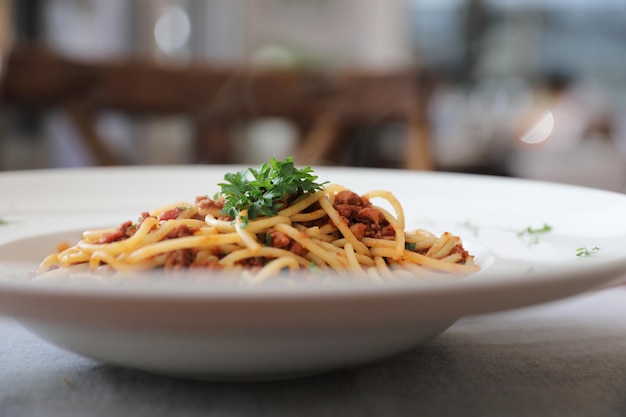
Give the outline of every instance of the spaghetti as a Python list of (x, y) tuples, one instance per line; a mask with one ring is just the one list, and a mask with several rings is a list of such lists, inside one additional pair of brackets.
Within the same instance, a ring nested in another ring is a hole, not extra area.
[[(308, 280), (332, 280), (334, 276), (344, 275), (379, 283), (399, 282), (426, 276), (445, 274), (467, 275), (480, 269), (474, 262), (474, 257), (465, 250), (459, 237), (447, 232), (439, 236), (424, 230), (405, 231), (405, 219), (403, 209), (397, 198), (387, 190), (373, 190), (361, 196), (340, 185), (328, 184), (313, 192), (301, 192), (287, 197), (273, 215), (259, 215), (254, 218), (244, 209), (234, 218), (224, 212), (225, 199), (222, 193), (214, 197), (200, 196), (193, 203), (179, 202), (142, 214), (139, 220), (125, 222), (115, 228), (85, 231), (75, 245), (66, 245), (44, 259), (38, 268), (37, 275), (61, 274), (71, 269), (111, 276), (127, 276), (146, 271), (194, 271), (210, 277), (224, 271), (248, 284), (259, 284), (277, 277), (304, 277)], [(371, 202), (382, 198), (392, 209), (393, 213)]]

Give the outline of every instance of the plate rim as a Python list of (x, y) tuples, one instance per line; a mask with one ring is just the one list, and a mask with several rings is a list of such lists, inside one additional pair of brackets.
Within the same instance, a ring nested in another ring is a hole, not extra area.
[[(415, 296), (415, 294), (473, 291), (490, 291), (495, 292), (503, 287), (526, 287), (530, 284), (539, 285), (547, 280), (551, 282), (572, 282), (573, 277), (582, 282), (587, 281), (589, 289), (611, 282), (626, 272), (626, 255), (624, 259), (607, 261), (590, 258), (582, 264), (575, 259), (567, 266), (559, 265), (553, 273), (542, 273), (537, 275), (520, 273), (512, 274), (505, 280), (472, 280), (471, 276), (454, 282), (428, 282), (428, 286), (411, 284), (382, 287), (373, 287), (321, 289), (306, 292), (284, 291), (241, 291), (241, 289), (230, 289), (226, 291), (215, 291), (211, 294), (180, 291), (165, 293), (156, 289), (122, 290), (103, 287), (83, 286), (78, 285), (70, 287), (51, 284), (39, 284), (35, 286), (28, 283), (0, 281), (0, 292), (26, 295), (31, 294), (79, 297), (133, 297), (169, 300), (185, 297), (207, 300), (214, 298), (236, 300), (280, 299), (297, 297), (302, 300), (319, 298), (338, 297)], [(410, 171), (397, 169), (381, 168), (319, 166), (313, 168), (316, 174), (330, 175), (334, 172), (365, 173), (384, 173), (388, 175), (414, 175), (424, 178), (460, 178), (471, 180), (517, 183), (541, 187), (554, 187), (613, 196), (626, 200), (626, 196), (616, 192), (573, 185), (519, 178), (464, 173), (429, 171)], [(233, 165), (165, 165), (110, 167), (85, 167), (44, 169), (20, 171), (6, 171), (0, 173), (0, 180), (13, 176), (36, 178), (50, 174), (73, 175), (84, 173), (91, 175), (101, 175), (112, 172), (122, 174), (130, 171), (140, 175), (163, 171), (187, 173), (200, 172), (224, 173), (239, 169), (246, 169), (247, 165), (235, 164)], [(592, 277), (598, 274), (613, 275), (613, 277)], [(1, 244), (12, 243), (14, 239)]]

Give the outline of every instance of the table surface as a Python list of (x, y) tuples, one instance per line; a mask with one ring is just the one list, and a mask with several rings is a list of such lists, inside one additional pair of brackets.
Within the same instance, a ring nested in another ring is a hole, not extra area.
[(95, 362), (62, 350), (39, 340), (9, 318), (0, 318), (0, 417), (33, 416), (195, 416), (388, 416), (392, 415), (451, 416), (626, 416), (626, 287), (620, 286), (596, 291), (544, 305), (502, 313), (463, 318), (442, 335), (407, 352), (377, 363), (303, 379), (277, 382), (223, 383), (176, 380)]

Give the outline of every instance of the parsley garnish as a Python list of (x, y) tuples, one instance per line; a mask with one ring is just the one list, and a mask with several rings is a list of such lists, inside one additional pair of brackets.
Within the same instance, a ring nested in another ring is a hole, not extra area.
[(519, 238), (528, 237), (528, 245), (533, 245), (539, 243), (539, 239), (540, 235), (547, 233), (552, 231), (552, 227), (548, 224), (544, 223), (543, 227), (539, 228), (533, 228), (529, 226), (526, 228), (518, 232), (517, 234)]
[(587, 257), (592, 255), (598, 251), (600, 250), (600, 248), (596, 246), (591, 249), (590, 250), (585, 247), (581, 247), (576, 249), (576, 256), (579, 257)]
[[(292, 156), (282, 161), (278, 161), (274, 158), (263, 164), (256, 170), (251, 168), (234, 173), (227, 173), (224, 177), (225, 182), (219, 184), (225, 202), (222, 212), (234, 219), (240, 215), (242, 211), (247, 210), (247, 216), (241, 216), (242, 222), (245, 225), (249, 219), (254, 219), (260, 216), (269, 216), (276, 215), (280, 207), (284, 205), (289, 197), (302, 193), (314, 192), (322, 189), (325, 183), (319, 184), (314, 181), (319, 177), (312, 175), (312, 168), (308, 166), (302, 169), (295, 168)], [(250, 173), (253, 178), (249, 178)]]
[(406, 249), (410, 251), (415, 251), (416, 245), (415, 241), (410, 243), (405, 243), (405, 249)]

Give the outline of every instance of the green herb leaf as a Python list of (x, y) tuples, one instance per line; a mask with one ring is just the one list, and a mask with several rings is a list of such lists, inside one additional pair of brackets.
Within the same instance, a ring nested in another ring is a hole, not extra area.
[(533, 228), (529, 226), (526, 228), (518, 232), (518, 236), (540, 234), (549, 232), (553, 229), (552, 228), (551, 226), (545, 223), (544, 223), (543, 227), (539, 228)]
[(254, 219), (260, 216), (269, 216), (276, 215), (279, 209), (289, 197), (302, 193), (315, 192), (323, 188), (324, 183), (320, 184), (315, 182), (318, 177), (312, 174), (312, 168), (308, 166), (302, 169), (295, 168), (292, 156), (282, 161), (278, 161), (274, 158), (263, 164), (256, 170), (251, 168), (235, 173), (227, 173), (224, 177), (225, 182), (219, 184), (225, 202), (222, 211), (233, 219), (240, 215), (242, 211), (247, 210), (247, 216), (242, 216), (242, 226), (247, 223), (248, 219)]
[(319, 268), (314, 261), (311, 261), (310, 265), (309, 266), (309, 272), (312, 274), (318, 275), (322, 277), (325, 276), (325, 275), (324, 271)]
[(585, 247), (581, 247), (576, 249), (576, 256), (579, 257), (588, 257), (600, 250), (600, 248), (596, 246), (591, 249), (590, 250)]
[(416, 243), (414, 242), (410, 243), (405, 243), (405, 248), (410, 251), (415, 251), (416, 245)]
[(552, 231), (552, 226), (545, 223), (541, 228), (533, 228), (529, 226), (522, 230), (517, 233), (518, 237), (523, 238), (525, 237), (528, 238), (528, 244), (533, 245), (539, 243), (540, 235), (548, 233)]

